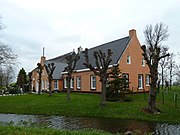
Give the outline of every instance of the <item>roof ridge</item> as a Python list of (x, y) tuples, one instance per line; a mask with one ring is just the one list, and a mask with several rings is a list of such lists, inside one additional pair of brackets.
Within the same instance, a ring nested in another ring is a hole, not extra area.
[(120, 40), (122, 40), (126, 38), (130, 38), (130, 36), (127, 36), (125, 37), (111, 41), (104, 43), (100, 45), (98, 45), (94, 47), (87, 49), (89, 50), (100, 47), (101, 46), (111, 43), (116, 42)]
[(57, 59), (62, 58), (71, 53), (73, 52), (69, 52), (69, 53), (64, 54), (50, 59), (46, 60), (47, 61), (52, 61)]

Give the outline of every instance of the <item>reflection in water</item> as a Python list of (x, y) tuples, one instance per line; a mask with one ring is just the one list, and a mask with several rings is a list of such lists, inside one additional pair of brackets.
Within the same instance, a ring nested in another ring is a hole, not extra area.
[[(132, 120), (115, 119), (109, 118), (96, 118), (78, 117), (76, 118), (72, 117), (54, 116), (34, 115), (27, 115), (7, 114), (0, 114), (0, 122), (8, 123), (13, 122), (14, 125), (18, 125), (20, 122), (23, 126), (22, 120), (24, 122), (35, 124), (34, 123), (39, 126), (46, 126), (52, 128), (63, 129), (67, 129), (71, 130), (76, 129), (80, 129), (91, 128), (98, 129), (114, 133), (116, 132), (137, 131), (141, 134), (143, 134), (146, 132), (153, 132), (156, 134), (163, 135), (170, 134), (175, 135), (180, 134), (180, 125), (175, 125), (164, 123), (159, 123), (142, 121)], [(26, 124), (24, 124), (24, 126), (29, 126)]]

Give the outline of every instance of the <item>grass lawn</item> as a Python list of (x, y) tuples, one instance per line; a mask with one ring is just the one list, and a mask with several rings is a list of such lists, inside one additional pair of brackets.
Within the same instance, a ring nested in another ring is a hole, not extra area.
[[(11, 126), (0, 126), (0, 134), (3, 135), (112, 135), (112, 134), (107, 132), (96, 130), (80, 130), (82, 131), (78, 130), (79, 131), (73, 130), (61, 130), (46, 128), (35, 128), (27, 127), (29, 128), (25, 127)], [(120, 135), (118, 132), (117, 135)]]
[(178, 97), (178, 108), (175, 109), (174, 105), (173, 96), (172, 94), (166, 95), (165, 93), (165, 105), (162, 104), (162, 94), (157, 95), (157, 107), (163, 112), (158, 115), (148, 114), (142, 111), (147, 105), (148, 94), (137, 94), (129, 95), (133, 97), (133, 102), (107, 102), (107, 106), (103, 108), (99, 106), (100, 96), (101, 95), (89, 94), (71, 93), (71, 101), (69, 102), (66, 101), (66, 93), (59, 93), (51, 95), (51, 97), (47, 94), (37, 95), (31, 94), (27, 95), (11, 96), (0, 96), (0, 113), (4, 113), (27, 114), (32, 114), (55, 115), (67, 116), (80, 117), (101, 117), (112, 118), (133, 119), (151, 121), (165, 122), (172, 123), (180, 123), (180, 94)]

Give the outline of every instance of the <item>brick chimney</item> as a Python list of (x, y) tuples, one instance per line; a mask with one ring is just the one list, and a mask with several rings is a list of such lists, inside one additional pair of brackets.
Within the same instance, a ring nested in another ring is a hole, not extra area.
[(44, 66), (46, 59), (45, 55), (44, 57), (45, 49), (43, 46), (43, 56), (41, 56), (41, 61), (40, 59), (41, 66)]
[(136, 36), (136, 30), (135, 29), (131, 29), (130, 31), (129, 29), (129, 36), (131, 37)]
[(81, 53), (83, 50), (84, 49), (80, 46), (77, 51), (79, 52), (77, 53)]
[(41, 62), (40, 60), (41, 66), (44, 66), (46, 59), (46, 57), (45, 56), (41, 56)]

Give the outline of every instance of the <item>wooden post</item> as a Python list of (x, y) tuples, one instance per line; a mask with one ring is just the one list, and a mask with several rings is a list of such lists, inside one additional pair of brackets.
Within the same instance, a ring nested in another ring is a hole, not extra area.
[(177, 108), (177, 92), (175, 95), (175, 108)]

